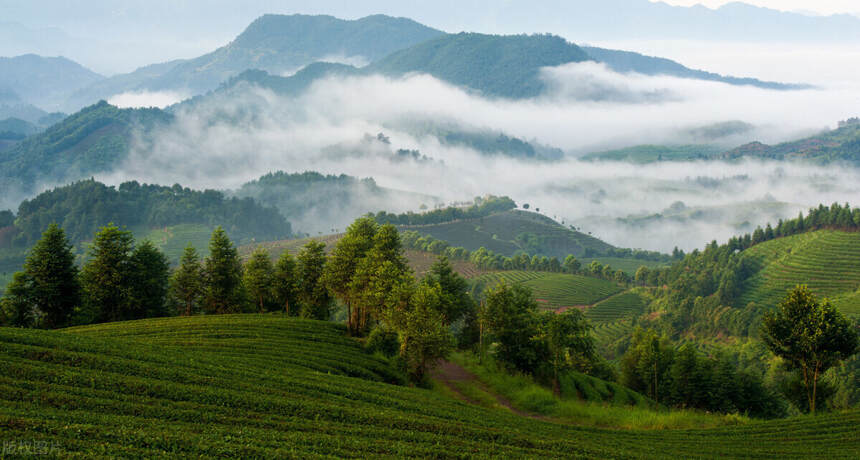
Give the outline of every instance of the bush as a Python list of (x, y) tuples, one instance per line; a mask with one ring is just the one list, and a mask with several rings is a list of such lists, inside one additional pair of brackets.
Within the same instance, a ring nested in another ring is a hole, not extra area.
[(396, 332), (380, 326), (373, 329), (367, 338), (366, 347), (370, 352), (378, 352), (388, 357), (392, 357), (398, 354), (400, 346), (399, 338)]

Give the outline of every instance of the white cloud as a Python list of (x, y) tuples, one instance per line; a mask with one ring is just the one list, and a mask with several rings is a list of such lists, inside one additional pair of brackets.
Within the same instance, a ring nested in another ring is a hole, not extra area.
[(111, 104), (121, 108), (131, 108), (154, 107), (163, 108), (172, 105), (188, 98), (188, 94), (170, 91), (155, 92), (145, 91), (138, 92), (128, 92), (115, 95), (110, 97), (108, 101)]

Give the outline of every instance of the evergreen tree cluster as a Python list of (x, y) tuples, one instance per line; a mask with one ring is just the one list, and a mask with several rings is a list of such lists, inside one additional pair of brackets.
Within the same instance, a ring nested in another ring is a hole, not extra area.
[(658, 335), (655, 331), (638, 328), (633, 333), (631, 346), (621, 359), (621, 383), (650, 397), (660, 404), (672, 407), (703, 410), (725, 413), (744, 412), (753, 417), (768, 418), (785, 416), (786, 406), (778, 394), (766, 387), (759, 377), (749, 372), (738, 370), (736, 363), (724, 356), (703, 356), (691, 342), (678, 348), (665, 336)]
[(401, 226), (430, 225), (467, 219), (473, 219), (483, 217), (500, 212), (516, 209), (517, 205), (514, 201), (507, 197), (488, 196), (483, 198), (479, 197), (475, 198), (473, 205), (466, 207), (459, 207), (451, 206), (422, 213), (414, 213), (394, 214), (382, 211), (372, 216), (378, 224), (391, 224)]

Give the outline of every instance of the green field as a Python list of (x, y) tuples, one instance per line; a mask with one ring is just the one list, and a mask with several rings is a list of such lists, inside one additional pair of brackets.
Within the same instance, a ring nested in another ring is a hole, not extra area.
[(753, 302), (767, 306), (777, 305), (789, 290), (798, 284), (807, 284), (816, 295), (830, 297), (840, 309), (847, 314), (860, 314), (860, 304), (857, 292), (860, 287), (860, 233), (823, 230), (776, 239), (756, 245), (744, 252), (759, 268), (758, 272), (745, 283), (740, 306)]
[(46, 442), (52, 456), (85, 458), (222, 457), (539, 457), (635, 457), (670, 458), (750, 456), (763, 458), (807, 456), (845, 458), (860, 456), (859, 411), (707, 429), (647, 431), (589, 428), (525, 418), (509, 412), (472, 406), (432, 391), (384, 383), (400, 379), (385, 360), (367, 354), (335, 324), (260, 315), (233, 315), (149, 320), (91, 326), (62, 331), (49, 331), (0, 328), (0, 443), (7, 446), (25, 442)]
[[(596, 238), (573, 230), (543, 215), (533, 212), (513, 210), (495, 214), (477, 219), (463, 220), (432, 225), (402, 227), (447, 242), (452, 246), (465, 248), (471, 252), (481, 247), (506, 256), (512, 256), (518, 251), (562, 259), (569, 254), (573, 254), (580, 258), (587, 247), (601, 254), (612, 246)], [(526, 234), (531, 234), (537, 237), (533, 244), (529, 244), (517, 238)]]
[(140, 241), (145, 240), (149, 240), (161, 249), (172, 263), (177, 265), (183, 251), (188, 244), (192, 244), (199, 253), (201, 257), (207, 257), (209, 253), (208, 246), (211, 235), (214, 228), (200, 224), (181, 224), (179, 225), (156, 229), (134, 229), (133, 231), (136, 239)]
[(641, 314), (646, 304), (646, 299), (634, 292), (628, 291), (609, 298), (594, 305), (585, 312), (585, 316), (593, 323), (603, 323), (616, 321), (623, 318), (637, 316)]
[(503, 280), (510, 284), (520, 283), (530, 288), (533, 292), (534, 296), (541, 307), (555, 310), (566, 307), (582, 307), (591, 305), (616, 293), (621, 292), (622, 288), (613, 282), (586, 276), (556, 273), (529, 271), (504, 271), (490, 273), (476, 277), (472, 280), (477, 291), (482, 291), (495, 285)]

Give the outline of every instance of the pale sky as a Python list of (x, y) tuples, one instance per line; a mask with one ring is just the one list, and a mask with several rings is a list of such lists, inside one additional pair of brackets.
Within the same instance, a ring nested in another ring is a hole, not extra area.
[[(856, 0), (741, 0), (745, 3), (778, 10), (787, 11), (812, 12), (825, 15), (843, 13), (860, 14), (860, 1)], [(727, 3), (731, 3), (736, 0), (650, 0), (653, 2), (661, 1), (672, 5), (689, 6), (700, 4), (712, 8), (716, 8)]]

